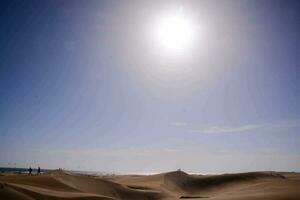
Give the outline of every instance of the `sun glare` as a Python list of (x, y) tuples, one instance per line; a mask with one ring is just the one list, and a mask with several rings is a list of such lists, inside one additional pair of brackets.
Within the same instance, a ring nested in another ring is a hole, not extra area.
[(162, 17), (158, 24), (157, 31), (157, 37), (159, 44), (168, 50), (173, 51), (181, 51), (185, 50), (191, 45), (193, 32), (192, 26), (189, 20), (180, 12), (179, 13), (175, 13)]

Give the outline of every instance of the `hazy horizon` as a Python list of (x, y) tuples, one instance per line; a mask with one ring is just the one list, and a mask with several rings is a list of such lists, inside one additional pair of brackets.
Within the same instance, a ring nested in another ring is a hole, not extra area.
[(81, 1), (1, 1), (0, 28), (0, 167), (20, 167), (63, 168), (77, 170), (112, 172), (119, 173), (153, 173), (180, 169), (195, 173), (216, 173), (258, 171), (300, 171), (300, 12), (300, 1), (255, 0), (250, 1)]

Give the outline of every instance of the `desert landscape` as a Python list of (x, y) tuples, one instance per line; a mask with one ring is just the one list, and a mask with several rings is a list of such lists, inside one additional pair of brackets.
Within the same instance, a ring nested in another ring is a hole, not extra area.
[(2, 173), (0, 177), (0, 199), (14, 200), (21, 199), (27, 200), (40, 199), (87, 199), (91, 200), (95, 199), (108, 200), (130, 200), (189, 199), (203, 199), (230, 200), (228, 199), (241, 200), (268, 199), (275, 200), (284, 199), (286, 200), (299, 199), (300, 195), (300, 173), (288, 172), (255, 172), (215, 175), (196, 175), (188, 174), (182, 171), (176, 171), (152, 175), (113, 175), (99, 176), (79, 174), (60, 170), (55, 170), (39, 175), (18, 174), (8, 173)]
[(118, 0), (0, 0), (0, 200), (185, 200), (300, 200), (300, 0)]

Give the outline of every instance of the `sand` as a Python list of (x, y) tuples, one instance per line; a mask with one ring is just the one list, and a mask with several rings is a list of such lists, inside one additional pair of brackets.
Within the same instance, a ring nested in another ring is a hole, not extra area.
[(282, 199), (287, 200), (300, 199), (300, 173), (276, 172), (254, 172), (233, 174), (213, 175), (190, 175), (181, 171), (177, 171), (146, 176), (136, 175), (104, 176), (90, 176), (61, 171), (53, 171), (40, 175), (14, 174), (1, 174), (0, 179), (0, 199), (17, 199), (26, 199), (24, 200), (41, 199), (49, 200), (56, 199), (82, 199), (91, 200), (95, 199), (108, 200), (158, 200), (163, 199), (167, 200), (176, 199), (188, 199), (243, 200), (265, 199), (276, 200)]

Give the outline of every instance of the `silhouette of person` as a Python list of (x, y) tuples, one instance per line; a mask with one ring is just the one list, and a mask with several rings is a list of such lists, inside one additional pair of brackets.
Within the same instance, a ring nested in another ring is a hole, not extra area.
[(29, 175), (33, 174), (32, 173), (32, 169), (33, 168), (29, 167)]
[(38, 169), (37, 173), (40, 174), (41, 172), (41, 170), (39, 166)]

